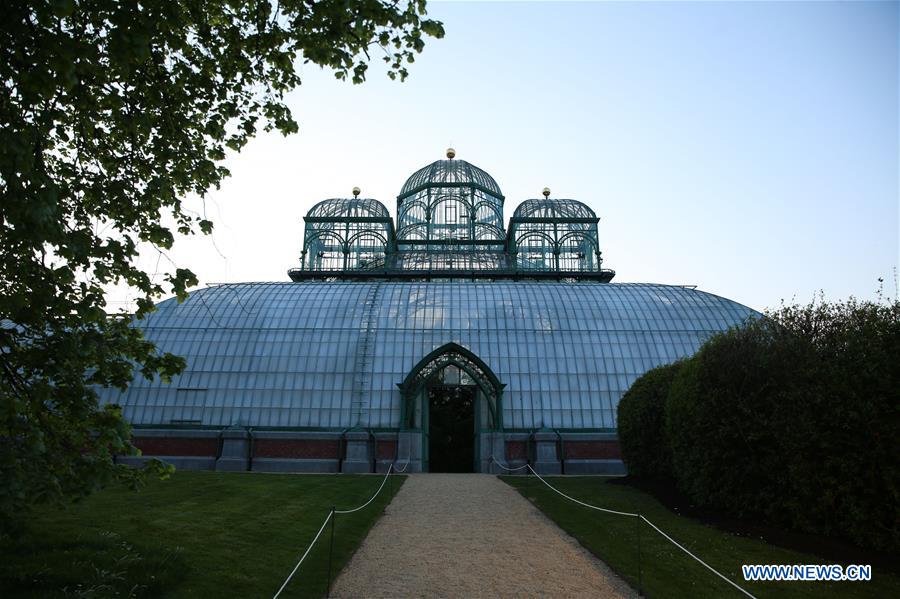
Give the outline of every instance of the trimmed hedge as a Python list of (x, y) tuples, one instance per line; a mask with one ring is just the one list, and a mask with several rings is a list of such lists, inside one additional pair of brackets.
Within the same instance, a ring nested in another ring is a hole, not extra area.
[(785, 525), (790, 524), (772, 498), (786, 495), (787, 476), (780, 438), (791, 433), (781, 429), (781, 423), (791, 420), (777, 415), (779, 411), (783, 413), (791, 401), (788, 396), (794, 392), (790, 370), (799, 363), (797, 359), (787, 359), (785, 348), (776, 339), (778, 327), (770, 321), (758, 321), (739, 329), (734, 329), (712, 339), (687, 363), (673, 382), (666, 406), (666, 431), (673, 455), (673, 468), (679, 488), (699, 505), (714, 507), (739, 517), (759, 517)]
[(900, 552), (900, 303), (850, 302), (789, 306), (710, 339), (694, 357), (678, 366), (664, 405), (664, 433), (657, 433), (659, 409), (647, 389), (661, 389), (658, 372), (635, 382), (635, 396), (644, 399), (620, 407), (620, 441), (627, 459), (637, 465), (636, 474), (659, 472), (667, 449), (652, 446), (647, 437), (657, 434), (667, 445), (676, 485), (695, 502), (741, 518), (754, 518), (788, 528), (843, 538), (863, 547), (890, 552)]
[(676, 362), (671, 364), (652, 369), (639, 378), (624, 395), (617, 407), (617, 420), (622, 454), (630, 475), (657, 480), (668, 480), (672, 478), (672, 466), (671, 451), (666, 437), (664, 408), (671, 383), (684, 362)]

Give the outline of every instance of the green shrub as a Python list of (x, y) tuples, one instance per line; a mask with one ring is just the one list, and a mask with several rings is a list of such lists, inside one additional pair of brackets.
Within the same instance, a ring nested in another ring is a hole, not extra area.
[(742, 517), (753, 517), (805, 531), (842, 537), (863, 546), (886, 551), (900, 550), (900, 419), (900, 303), (849, 302), (805, 306), (790, 306), (711, 339), (675, 376), (666, 405), (665, 428), (671, 446), (673, 470), (679, 487), (696, 502)]
[(629, 474), (638, 477), (659, 480), (670, 480), (672, 476), (671, 453), (665, 432), (664, 408), (670, 385), (684, 362), (677, 362), (652, 369), (637, 379), (619, 402), (617, 419), (619, 439), (624, 460), (628, 468)]
[[(782, 459), (777, 432), (772, 425), (777, 420), (776, 413), (785, 407), (784, 394), (791, 385), (791, 370), (798, 360), (785, 360), (786, 347), (775, 340), (777, 333), (770, 321), (759, 321), (731, 330), (711, 340), (683, 368), (672, 384), (666, 407), (666, 431), (673, 455), (673, 470), (679, 487), (697, 503), (721, 509), (740, 517), (762, 516), (777, 522), (780, 512), (772, 507), (771, 497), (783, 493), (785, 481), (781, 471)], [(801, 348), (793, 347), (793, 351), (802, 355)]]

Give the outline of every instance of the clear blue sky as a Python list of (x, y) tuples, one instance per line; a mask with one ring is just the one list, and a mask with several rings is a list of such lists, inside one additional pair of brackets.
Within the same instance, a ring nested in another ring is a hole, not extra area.
[[(303, 66), (304, 85), (288, 98), (301, 129), (296, 136), (262, 135), (228, 163), (234, 175), (209, 197), (218, 252), (207, 237), (178, 243), (171, 256), (177, 264), (194, 268), (203, 282), (283, 280), (300, 253), (303, 214), (318, 200), (348, 195), (355, 184), (395, 213), (397, 192), (412, 171), (440, 157), (451, 143), (459, 156), (491, 172), (506, 196), (506, 219), (521, 200), (537, 196), (546, 184), (556, 197), (571, 197), (589, 204), (598, 214), (605, 265), (617, 271), (616, 281), (692, 284), (758, 309), (777, 306), (781, 299), (808, 302), (819, 289), (829, 298), (873, 297), (881, 276), (891, 296), (900, 256), (900, 177), (898, 2), (430, 3), (430, 15), (445, 22), (446, 39), (428, 42), (406, 83), (391, 82), (375, 64), (365, 85), (351, 86), (316, 68)], [(156, 256), (148, 254), (144, 265), (153, 270)]]

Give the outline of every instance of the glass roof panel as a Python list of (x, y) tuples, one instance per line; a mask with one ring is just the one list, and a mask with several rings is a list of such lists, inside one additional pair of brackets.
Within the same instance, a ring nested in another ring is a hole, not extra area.
[(487, 192), (502, 198), (501, 190), (493, 177), (483, 170), (463, 160), (438, 160), (427, 166), (420, 169), (410, 176), (400, 191), (399, 197), (404, 197), (426, 186), (437, 184), (474, 184), (484, 188)]
[(709, 336), (760, 314), (733, 301), (694, 289), (666, 285), (467, 280), (450, 282), (398, 281), (228, 284), (194, 291), (186, 301), (166, 300), (139, 325), (158, 348), (187, 358), (187, 370), (169, 385), (136, 376), (131, 388), (123, 394), (113, 389), (99, 389), (103, 401), (119, 403), (134, 425), (169, 425), (176, 421), (194, 421), (203, 426), (344, 427), (397, 427), (400, 422), (400, 384), (421, 359), (446, 343), (458, 343), (479, 357), (503, 383), (502, 420), (507, 429), (542, 427), (614, 428), (616, 405), (628, 387), (644, 370), (693, 354)]
[(384, 218), (390, 219), (390, 215), (386, 207), (375, 199), (367, 198), (333, 198), (318, 203), (307, 213), (306, 217), (323, 218)]
[(578, 201), (570, 199), (551, 199), (530, 199), (523, 202), (516, 208), (513, 218), (531, 218), (564, 219), (570, 218), (585, 219), (593, 219), (598, 218), (593, 210), (586, 205)]

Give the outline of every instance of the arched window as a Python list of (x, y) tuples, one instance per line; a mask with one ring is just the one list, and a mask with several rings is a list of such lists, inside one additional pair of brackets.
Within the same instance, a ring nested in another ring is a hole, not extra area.
[(556, 268), (555, 261), (555, 251), (556, 245), (551, 235), (540, 231), (528, 231), (516, 240), (517, 253), (516, 258), (517, 267), (524, 270), (551, 270)]
[(347, 243), (347, 269), (370, 269), (383, 266), (385, 262), (387, 249), (387, 241), (381, 233), (371, 230), (363, 230), (354, 235)]
[(564, 271), (590, 271), (599, 269), (599, 254), (596, 248), (596, 241), (583, 231), (574, 231), (563, 236), (559, 242), (559, 270)]
[(339, 234), (329, 231), (319, 231), (306, 238), (306, 245), (304, 249), (305, 265), (309, 270), (341, 270), (344, 265), (344, 253), (345, 243)]

